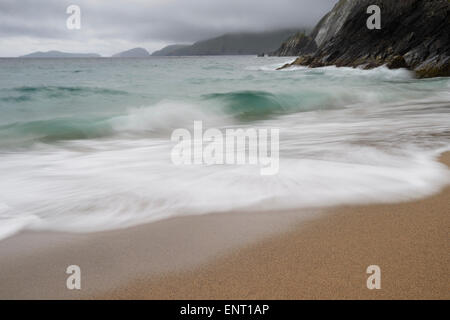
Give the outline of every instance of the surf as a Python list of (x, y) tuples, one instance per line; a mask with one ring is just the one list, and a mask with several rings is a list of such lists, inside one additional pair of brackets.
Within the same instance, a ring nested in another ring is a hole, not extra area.
[[(185, 58), (123, 61), (117, 68), (102, 60), (94, 62), (82, 59), (68, 63), (55, 60), (53, 73), (45, 73), (37, 60), (9, 66), (15, 70), (7, 80), (0, 78), (0, 191), (0, 239), (25, 230), (43, 230), (77, 232), (91, 232), (121, 228), (178, 216), (222, 212), (278, 210), (303, 210), (306, 219), (314, 208), (363, 203), (390, 203), (422, 198), (437, 192), (449, 182), (448, 168), (435, 161), (439, 153), (450, 149), (448, 118), (450, 99), (448, 79), (416, 80), (403, 70), (374, 69), (370, 71), (330, 67), (314, 69), (301, 68), (287, 72), (267, 70), (286, 61), (282, 58), (222, 57)], [(261, 176), (259, 168), (251, 165), (223, 164), (176, 167), (169, 158), (174, 144), (170, 138), (174, 130), (182, 128), (192, 132), (194, 121), (203, 121), (204, 129), (280, 129), (279, 172), (273, 176)], [(120, 74), (119, 79), (107, 75)]]

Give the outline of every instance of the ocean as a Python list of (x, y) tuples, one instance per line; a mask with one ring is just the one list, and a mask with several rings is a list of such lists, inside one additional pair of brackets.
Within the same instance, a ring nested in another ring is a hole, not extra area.
[[(449, 170), (436, 160), (439, 154), (450, 149), (450, 78), (416, 79), (407, 70), (389, 70), (383, 67), (372, 70), (329, 67), (314, 69), (300, 67), (279, 71), (275, 70), (293, 59), (276, 57), (225, 56), (221, 57), (167, 57), (138, 59), (0, 59), (0, 240), (23, 230), (77, 232), (90, 232), (127, 227), (175, 216), (223, 212), (301, 209), (305, 217), (314, 213), (316, 208), (347, 204), (397, 202), (424, 197), (439, 191), (449, 180)], [(210, 128), (275, 128), (280, 130), (280, 166), (278, 175), (262, 176), (257, 165), (207, 165), (175, 166), (171, 160), (171, 133), (178, 128), (192, 129), (195, 120)]]

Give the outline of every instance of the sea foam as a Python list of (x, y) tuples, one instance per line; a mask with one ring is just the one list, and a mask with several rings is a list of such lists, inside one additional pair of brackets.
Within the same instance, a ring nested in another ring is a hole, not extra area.
[[(40, 230), (84, 232), (121, 228), (175, 216), (231, 211), (298, 210), (308, 216), (312, 211), (302, 209), (351, 204), (407, 201), (431, 195), (445, 186), (449, 180), (449, 170), (437, 161), (439, 153), (450, 149), (448, 116), (450, 104), (449, 79), (416, 80), (402, 70), (394, 71), (383, 68), (368, 71), (355, 69), (330, 67), (314, 69), (303, 68), (289, 72), (267, 72), (259, 68), (247, 69), (248, 65), (262, 66), (266, 60), (247, 57), (226, 59), (200, 58), (165, 60), (157, 60), (161, 65), (153, 66), (151, 61), (138, 61), (146, 66), (136, 66), (131, 61), (122, 74), (134, 74), (130, 87), (120, 88), (121, 81), (102, 85), (127, 94), (119, 95), (90, 90), (85, 93), (66, 91), (56, 98), (47, 90), (32, 104), (28, 101), (13, 101), (1, 106), (5, 111), (0, 128), (0, 238), (8, 237), (22, 230)], [(196, 120), (202, 120), (206, 128), (280, 128), (280, 170), (276, 176), (261, 176), (258, 165), (195, 165), (176, 167), (170, 157), (173, 144), (170, 140), (171, 133), (178, 128), (191, 129)], [(150, 82), (146, 89), (155, 93), (147, 104), (137, 103), (143, 95), (131, 86), (139, 87)], [(227, 64), (226, 72), (203, 67), (206, 60), (210, 66)], [(113, 66), (88, 66), (101, 72), (114, 72)], [(159, 75), (158, 81), (164, 84), (157, 88), (151, 71)], [(178, 78), (171, 78), (170, 73), (161, 70), (177, 70)], [(285, 60), (270, 58), (269, 64), (281, 64)], [(60, 68), (69, 70), (81, 67), (61, 64)], [(167, 87), (167, 83), (177, 84), (176, 90)], [(95, 77), (95, 73), (86, 73), (82, 76)], [(6, 90), (1, 91), (9, 97), (11, 90)], [(61, 87), (66, 79), (60, 78)]]

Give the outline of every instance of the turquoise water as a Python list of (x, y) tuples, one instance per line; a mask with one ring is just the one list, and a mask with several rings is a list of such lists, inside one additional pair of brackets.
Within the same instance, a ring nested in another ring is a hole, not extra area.
[[(437, 191), (448, 181), (448, 171), (434, 160), (438, 153), (449, 148), (450, 79), (446, 78), (415, 80), (408, 71), (379, 68), (371, 71), (331, 67), (315, 69), (298, 68), (280, 71), (275, 69), (290, 60), (285, 58), (227, 57), (188, 57), (182, 58), (116, 59), (0, 59), (0, 238), (25, 229), (83, 232), (123, 227), (177, 215), (239, 210), (268, 210), (315, 207), (348, 203), (398, 201), (425, 196)], [(280, 128), (280, 173), (272, 177), (261, 177), (257, 169), (250, 166), (207, 166), (175, 167), (170, 160), (171, 134), (176, 128), (192, 128), (194, 120), (202, 120), (207, 127)]]

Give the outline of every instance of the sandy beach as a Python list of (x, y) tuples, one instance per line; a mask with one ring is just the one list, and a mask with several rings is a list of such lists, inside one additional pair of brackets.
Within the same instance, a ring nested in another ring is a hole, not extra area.
[[(288, 310), (256, 301), (287, 300), (294, 313), (300, 300), (450, 300), (450, 292), (450, 23), (450, 1), (440, 0), (330, 0), (160, 1), (79, 1), (75, 5), (58, 1), (1, 1), (0, 71), (0, 300), (144, 300), (172, 317), (185, 316), (266, 315), (271, 317)], [(233, 306), (207, 301), (244, 301)], [(177, 306), (166, 311), (164, 305)]]
[[(191, 272), (168, 276), (156, 281), (142, 279), (105, 297), (112, 298), (167, 299), (365, 299), (450, 299), (450, 263), (448, 235), (450, 228), (449, 187), (439, 194), (427, 199), (400, 204), (345, 207), (334, 210), (333, 214), (303, 224), (294, 231), (241, 250), (234, 254), (224, 257), (205, 267)], [(368, 290), (366, 286), (366, 267), (376, 264), (380, 266), (382, 274), (382, 290)], [(440, 160), (450, 165), (450, 154), (446, 153)]]
[[(39, 232), (26, 232), (0, 242), (0, 299), (7, 299), (215, 299), (449, 299), (450, 268), (448, 234), (450, 228), (449, 187), (430, 198), (405, 203), (343, 207), (318, 211), (315, 219), (299, 220), (299, 212), (271, 213), (218, 214), (176, 218), (128, 229), (90, 234), (74, 234)], [(80, 265), (82, 272), (82, 290), (66, 290), (66, 267), (73, 264)], [(380, 265), (382, 276), (382, 290), (368, 290), (366, 286), (366, 268), (370, 265)], [(450, 152), (440, 157), (443, 163), (450, 165)]]

